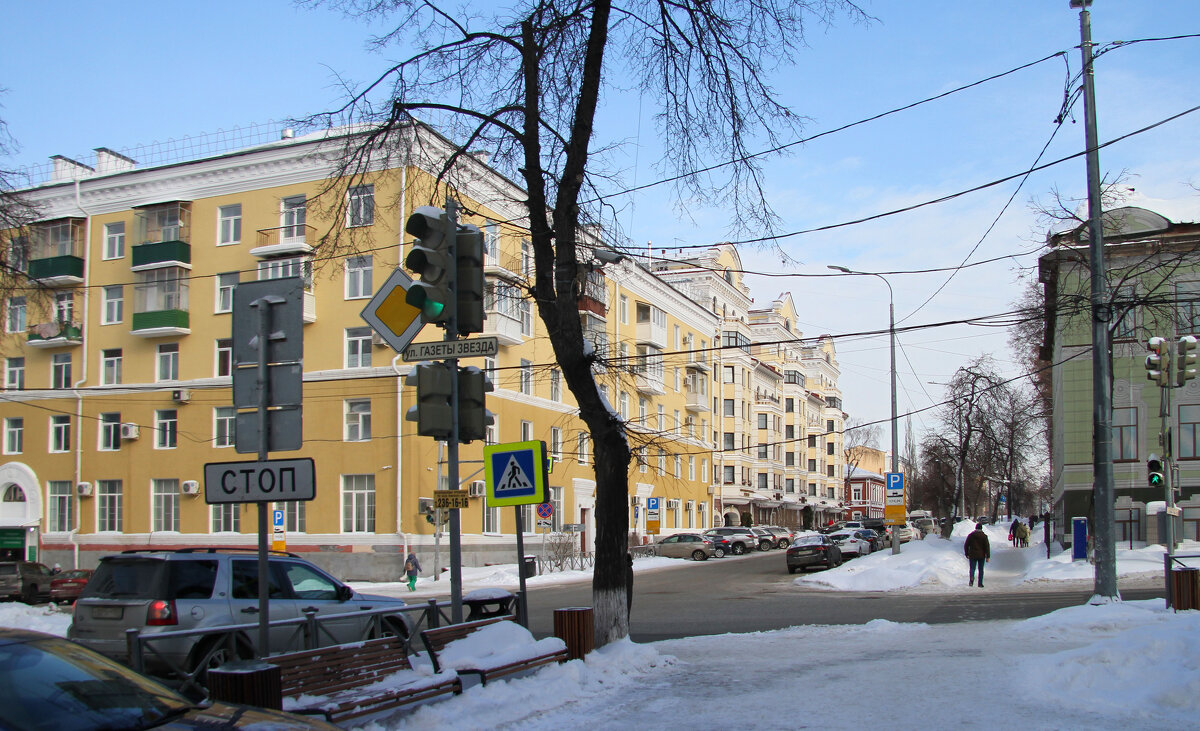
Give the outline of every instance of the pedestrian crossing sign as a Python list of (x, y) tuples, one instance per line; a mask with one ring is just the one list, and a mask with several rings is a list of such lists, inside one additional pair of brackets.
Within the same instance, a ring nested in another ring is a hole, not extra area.
[(484, 465), (488, 507), (548, 503), (546, 446), (544, 441), (525, 441), (484, 446)]

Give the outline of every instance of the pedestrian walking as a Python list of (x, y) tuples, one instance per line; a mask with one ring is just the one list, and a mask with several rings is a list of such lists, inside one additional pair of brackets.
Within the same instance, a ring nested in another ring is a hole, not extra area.
[(410, 552), (406, 560), (404, 567), (410, 591), (415, 591), (416, 583), (421, 567), (419, 561), (414, 553)]
[(976, 571), (978, 568), (979, 587), (984, 588), (984, 564), (990, 561), (990, 544), (989, 540), (984, 532), (982, 523), (976, 523), (976, 528), (968, 536), (964, 544), (964, 553), (969, 561), (969, 586), (974, 585)]
[(1029, 543), (1030, 530), (1029, 526), (1023, 523), (1019, 523), (1015, 529), (1018, 547), (1028, 547)]

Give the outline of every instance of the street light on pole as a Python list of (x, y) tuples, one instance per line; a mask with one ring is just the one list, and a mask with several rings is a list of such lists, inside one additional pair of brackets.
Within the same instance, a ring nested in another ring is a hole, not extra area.
[[(882, 280), (887, 286), (889, 294), (889, 317), (890, 363), (891, 410), (891, 471), (899, 474), (898, 459), (898, 432), (896, 348), (894, 306), (894, 294), (891, 284), (882, 274), (876, 273), (856, 271), (843, 266), (833, 265), (827, 265), (830, 269), (851, 275), (875, 276)], [(898, 531), (893, 530), (892, 553), (896, 554), (900, 553), (898, 536)]]

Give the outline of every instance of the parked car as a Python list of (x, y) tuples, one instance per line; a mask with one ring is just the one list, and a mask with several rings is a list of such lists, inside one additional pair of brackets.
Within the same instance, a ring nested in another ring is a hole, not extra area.
[(73, 642), (52, 635), (28, 630), (0, 628), (0, 686), (19, 691), (18, 697), (0, 705), (0, 727), (8, 729), (178, 729), (216, 728), (227, 729), (313, 729), (334, 731), (336, 727), (316, 718), (261, 708), (221, 703), (197, 705), (161, 684)]
[(0, 562), (0, 597), (12, 600), (19, 599), (28, 604), (34, 604), (38, 599), (49, 595), (52, 573), (50, 569), (41, 563), (25, 561)]
[(756, 538), (758, 550), (765, 551), (775, 547), (777, 539), (772, 533), (764, 528), (754, 527), (749, 529)]
[(843, 529), (844, 525), (844, 521), (837, 521), (817, 529), (822, 533), (828, 535)]
[(914, 532), (912, 528), (906, 524), (902, 525), (892, 527), (894, 537), (902, 544), (911, 541), (914, 537)]
[(843, 557), (839, 546), (829, 536), (821, 534), (809, 534), (797, 537), (787, 550), (786, 561), (789, 573), (794, 574), (797, 569), (805, 569), (809, 566), (816, 565), (822, 565), (830, 569), (843, 563)]
[(690, 558), (700, 561), (706, 560), (710, 557), (715, 556), (715, 548), (712, 540), (707, 537), (697, 534), (682, 533), (664, 537), (655, 544), (656, 555), (680, 558)]
[(782, 549), (788, 548), (791, 544), (795, 536), (794, 531), (788, 528), (777, 526), (762, 526), (776, 537), (775, 547)]
[(54, 574), (51, 577), (49, 592), (51, 601), (58, 602), (73, 603), (78, 597), (88, 582), (94, 571), (87, 569), (73, 569)]
[(913, 523), (913, 527), (921, 532), (922, 537), (935, 534), (939, 532), (939, 526), (933, 518), (918, 518)]
[(866, 527), (862, 521), (858, 520), (851, 520), (849, 521), (845, 521), (842, 525), (844, 529), (851, 530), (849, 529), (857, 530), (862, 529)]
[(852, 554), (856, 556), (861, 556), (868, 555), (872, 550), (870, 540), (859, 531), (844, 530), (829, 534), (829, 538), (837, 544), (843, 555)]
[(884, 536), (872, 529), (865, 528), (858, 531), (859, 534), (866, 537), (870, 542), (872, 552), (881, 550), (886, 546), (891, 546), (885, 540)]
[(705, 539), (712, 541), (713, 545), (715, 558), (721, 558), (732, 553), (732, 544), (729, 539), (723, 536), (713, 535), (703, 535)]
[[(144, 636), (164, 632), (256, 624), (258, 607), (258, 570), (256, 553), (234, 549), (184, 549), (170, 550), (134, 550), (104, 557), (75, 604), (73, 619), (67, 637), (120, 662), (130, 662), (125, 630), (136, 629)], [(270, 620), (297, 619), (314, 610), (319, 621), (322, 615), (354, 613), (364, 609), (406, 606), (397, 598), (361, 595), (309, 562), (293, 554), (273, 552), (268, 556)], [(217, 666), (229, 659), (253, 657), (257, 643), (258, 631), (251, 629), (239, 632), (231, 649), (217, 632), (159, 641), (146, 656), (148, 672), (161, 672), (177, 666), (187, 671)], [(322, 623), (320, 635), (323, 644), (340, 644), (369, 638), (378, 632), (370, 615)], [(276, 653), (303, 649), (303, 633), (287, 628), (270, 633), (268, 652)], [(407, 617), (399, 613), (382, 618), (383, 634), (410, 635)]]
[(722, 536), (730, 542), (731, 552), (735, 555), (740, 555), (757, 547), (758, 538), (746, 528), (734, 527), (716, 527), (704, 531), (703, 535), (707, 537), (714, 536)]

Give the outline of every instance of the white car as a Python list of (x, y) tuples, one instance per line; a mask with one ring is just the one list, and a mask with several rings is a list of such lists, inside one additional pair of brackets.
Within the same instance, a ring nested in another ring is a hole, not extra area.
[(843, 555), (853, 554), (856, 556), (863, 556), (871, 553), (872, 549), (870, 540), (862, 536), (860, 531), (852, 530), (841, 530), (836, 532), (829, 534), (830, 539), (834, 541), (839, 547)]

